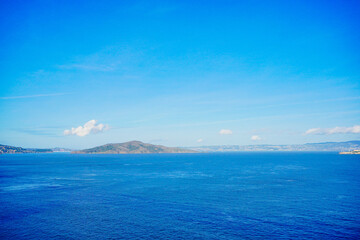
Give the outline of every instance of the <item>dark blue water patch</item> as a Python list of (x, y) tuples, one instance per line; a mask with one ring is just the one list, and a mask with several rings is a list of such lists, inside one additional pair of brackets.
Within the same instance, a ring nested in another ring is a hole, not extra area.
[(339, 155), (335, 153), (226, 153), (222, 154), (160, 154), (138, 155), (92, 155), (46, 154), (0, 155), (0, 238), (5, 239), (265, 239), (358, 239), (360, 232), (360, 158), (355, 155)]

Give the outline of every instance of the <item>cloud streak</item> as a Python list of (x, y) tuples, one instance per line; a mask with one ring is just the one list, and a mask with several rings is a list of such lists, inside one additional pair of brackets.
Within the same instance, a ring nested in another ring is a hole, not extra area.
[(220, 135), (230, 135), (234, 133), (230, 130), (228, 129), (221, 129), (219, 132)]
[(256, 141), (262, 140), (262, 138), (260, 136), (254, 135), (251, 137), (251, 140)]
[(72, 128), (68, 130), (64, 130), (64, 135), (76, 135), (82, 137), (90, 134), (91, 133), (97, 133), (102, 132), (109, 129), (110, 128), (106, 125), (102, 124), (101, 123), (97, 124), (97, 120), (90, 120), (82, 126), (78, 126), (77, 128)]
[(355, 134), (360, 133), (360, 125), (356, 125), (352, 127), (343, 127), (325, 128), (312, 128), (306, 131), (305, 134), (306, 135), (322, 135), (341, 134)]
[(44, 97), (58, 96), (67, 95), (71, 93), (53, 93), (51, 94), (42, 94), (32, 95), (16, 96), (0, 97), (0, 99), (4, 100), (17, 99), (31, 98)]
[(61, 69), (66, 70), (76, 70), (93, 71), (104, 71), (102, 72), (112, 71), (115, 69), (114, 66), (109, 65), (97, 64), (70, 64), (66, 65), (61, 65), (57, 66)]

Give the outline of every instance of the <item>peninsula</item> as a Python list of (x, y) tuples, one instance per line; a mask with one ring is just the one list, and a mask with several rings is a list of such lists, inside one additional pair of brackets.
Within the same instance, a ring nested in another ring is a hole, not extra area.
[(138, 154), (161, 153), (195, 153), (198, 152), (190, 149), (177, 148), (173, 147), (167, 147), (160, 145), (156, 145), (140, 142), (142, 141), (128, 141), (130, 142), (108, 144), (88, 149), (78, 151), (74, 151), (71, 153), (78, 154)]
[(345, 152), (341, 152), (338, 154), (360, 154), (360, 150), (355, 150), (351, 151)]
[(50, 153), (54, 151), (51, 149), (45, 149), (27, 148), (17, 147), (5, 145), (1, 145), (0, 143), (0, 154), (7, 154), (24, 153)]

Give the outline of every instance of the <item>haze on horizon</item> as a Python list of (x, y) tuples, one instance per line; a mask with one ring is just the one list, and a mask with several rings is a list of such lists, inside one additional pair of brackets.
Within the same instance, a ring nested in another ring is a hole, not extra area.
[(86, 148), (98, 145), (136, 140), (169, 146), (191, 146), (237, 144), (296, 144), (315, 142), (359, 140), (360, 134), (360, 6), (358, 1), (125, 1), (7, 1), (0, 1), (0, 52), (0, 144), (27, 147), (55, 147)]

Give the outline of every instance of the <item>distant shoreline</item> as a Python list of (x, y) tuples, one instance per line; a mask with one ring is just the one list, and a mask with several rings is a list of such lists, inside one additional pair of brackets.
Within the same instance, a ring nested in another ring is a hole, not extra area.
[(350, 155), (355, 154), (360, 154), (360, 150), (352, 150), (354, 151), (340, 152), (338, 153), (340, 154), (347, 155), (352, 154)]
[(272, 145), (268, 144), (258, 145), (219, 145), (190, 147), (168, 147), (160, 145), (155, 145), (138, 141), (133, 141), (122, 143), (111, 143), (87, 149), (77, 150), (66, 148), (49, 148), (45, 149), (33, 148), (26, 148), (3, 145), (0, 144), (0, 154), (15, 154), (22, 153), (20, 154), (31, 153), (60, 153), (83, 154), (139, 154), (162, 153), (227, 153), (242, 152), (246, 153), (257, 152), (335, 152), (339, 154), (358, 154), (355, 149), (360, 149), (360, 141), (354, 140), (355, 141), (339, 142), (307, 143), (306, 144), (290, 145)]
[(154, 153), (83, 153), (61, 152), (29, 152), (23, 153), (19, 152), (15, 153), (0, 153), (0, 157), (2, 155), (24, 155), (45, 154), (59, 154), (78, 155), (141, 155), (162, 154), (195, 154), (223, 154), (250, 153), (248, 154), (255, 153), (267, 153), (271, 154), (280, 153), (305, 153), (325, 153), (323, 154), (328, 153), (346, 155), (350, 155), (354, 153), (346, 153), (335, 151), (290, 151), (279, 150), (275, 151), (225, 151), (219, 152), (221, 151), (199, 152), (186, 152), (172, 153), (168, 152)]

